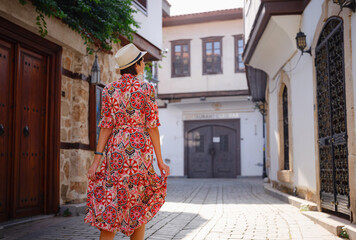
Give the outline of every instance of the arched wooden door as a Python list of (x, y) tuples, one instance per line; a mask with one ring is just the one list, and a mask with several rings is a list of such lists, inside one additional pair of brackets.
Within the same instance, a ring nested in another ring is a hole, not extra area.
[(240, 175), (240, 127), (239, 120), (220, 120), (211, 121), (185, 121), (185, 145), (186, 159), (185, 164), (187, 167), (186, 174), (191, 178), (234, 178), (238, 175)]
[(343, 20), (337, 17), (332, 17), (326, 23), (320, 35), (315, 52), (316, 52), (315, 62), (317, 82), (317, 96), (318, 128), (320, 175), (320, 189), (321, 207), (326, 210), (346, 215), (350, 215), (350, 209), (348, 169), (347, 127), (346, 108), (345, 84), (344, 47)]

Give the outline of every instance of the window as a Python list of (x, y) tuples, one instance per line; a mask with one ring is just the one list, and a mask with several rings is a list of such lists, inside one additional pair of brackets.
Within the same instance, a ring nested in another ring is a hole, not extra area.
[(228, 145), (229, 147), (229, 141), (228, 143), (229, 135), (220, 135), (220, 152), (229, 152)]
[(142, 6), (142, 7), (147, 8), (147, 0), (136, 0), (134, 1)]
[(136, 6), (141, 10), (146, 13), (147, 11), (147, 0), (134, 0), (133, 3), (135, 3)]
[(202, 38), (203, 44), (203, 74), (218, 74), (222, 73), (222, 37), (211, 37), (207, 38)]
[(288, 114), (288, 96), (287, 87), (285, 86), (283, 90), (282, 98), (283, 108), (283, 122), (284, 148), (284, 160), (283, 169), (286, 170), (290, 170), (289, 163), (289, 133)]
[(235, 72), (243, 72), (245, 71), (245, 67), (243, 62), (242, 60), (242, 56), (244, 48), (244, 43), (243, 36), (241, 33), (240, 35), (236, 35), (234, 36), (235, 38)]
[(196, 136), (195, 140), (196, 142), (196, 147), (195, 145), (196, 151), (197, 152), (204, 152), (204, 135), (199, 135), (201, 136)]
[(190, 76), (190, 40), (177, 40), (171, 42), (171, 46), (172, 50), (171, 53), (172, 65), (171, 70), (172, 68), (172, 74), (171, 72), (172, 77), (179, 77)]
[(104, 87), (104, 85), (99, 84), (101, 85), (90, 85), (89, 112), (89, 131), (90, 149), (95, 150), (98, 140), (100, 131), (100, 127), (97, 127), (100, 122), (101, 118), (101, 113), (102, 95), (102, 91)]
[(278, 93), (278, 145), (280, 146), (278, 149), (278, 164), (277, 179), (282, 182), (289, 183), (293, 182), (293, 148), (289, 147), (291, 146), (293, 137), (292, 136), (293, 133), (291, 129), (292, 123), (291, 113), (292, 111), (292, 105), (290, 104), (291, 88), (290, 80), (287, 74), (283, 71), (281, 71), (280, 76), (280, 82)]

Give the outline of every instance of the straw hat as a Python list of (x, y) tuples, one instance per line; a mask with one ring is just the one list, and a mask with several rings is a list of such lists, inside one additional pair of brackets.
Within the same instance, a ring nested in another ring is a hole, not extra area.
[(135, 63), (148, 52), (144, 51), (140, 51), (134, 44), (130, 43), (119, 49), (115, 55), (116, 66), (114, 67), (117, 69), (124, 69), (134, 64)]

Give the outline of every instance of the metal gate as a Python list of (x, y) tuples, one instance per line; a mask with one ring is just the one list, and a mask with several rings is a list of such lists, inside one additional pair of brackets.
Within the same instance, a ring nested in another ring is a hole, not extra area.
[(345, 87), (344, 60), (344, 51), (343, 20), (337, 17), (333, 17), (328, 19), (320, 35), (315, 52), (316, 54), (315, 61), (317, 81), (317, 98), (318, 120), (319, 155), (320, 171), (320, 190), (321, 206), (324, 210), (328, 210), (338, 214), (350, 215), (349, 183), (348, 178), (348, 162), (346, 108)]

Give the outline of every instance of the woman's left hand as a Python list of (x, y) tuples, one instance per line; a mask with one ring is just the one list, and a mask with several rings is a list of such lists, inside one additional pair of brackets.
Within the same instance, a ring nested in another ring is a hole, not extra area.
[(98, 166), (99, 165), (95, 162), (93, 162), (93, 163), (89, 169), (87, 175), (90, 180), (95, 180), (95, 176), (96, 170)]

